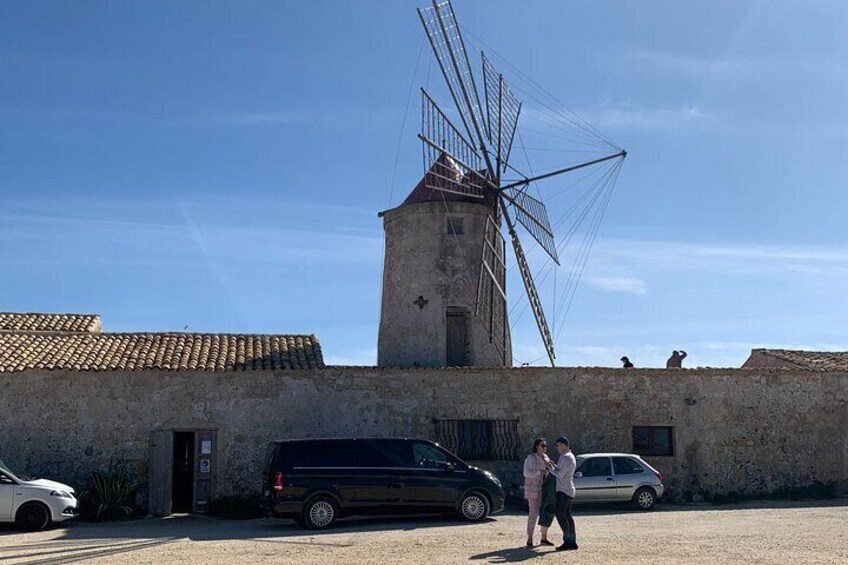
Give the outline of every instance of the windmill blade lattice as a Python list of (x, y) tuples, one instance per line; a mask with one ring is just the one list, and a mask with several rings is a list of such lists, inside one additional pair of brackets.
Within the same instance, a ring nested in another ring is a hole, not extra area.
[[(483, 133), (484, 124), (478, 92), (465, 47), (451, 3), (447, 0), (440, 3), (434, 0), (431, 8), (420, 8), (418, 12), (441, 70), (455, 103), (469, 137), (479, 144), (481, 148), (485, 148)], [(491, 174), (492, 171), (491, 163), (487, 163)], [(483, 155), (487, 160), (489, 155)]]
[(546, 207), (543, 202), (529, 195), (525, 189), (516, 191), (510, 196), (505, 190), (502, 194), (513, 206), (518, 221), (539, 244), (558, 266), (559, 262), (556, 244), (548, 216)]
[(496, 148), (497, 161), (499, 165), (498, 175), (506, 171), (521, 109), (521, 103), (508, 88), (501, 74), (496, 71), (485, 55), (481, 54), (483, 64), (484, 86), (487, 115), (487, 128), (488, 136)]
[[(506, 343), (509, 343), (509, 327), (506, 321), (507, 302), (504, 284), (506, 277), (506, 244), (499, 227), (491, 216), (487, 216), (484, 231), (484, 241), (480, 274), (478, 286), (478, 297), (475, 315), (481, 320), (488, 332), (490, 341), (502, 355), (506, 353)], [(510, 359), (504, 359), (504, 363), (509, 363)]]
[(485, 169), (482, 157), (455, 127), (427, 93), (422, 88), (422, 132), (419, 136), (423, 142), (425, 174), (425, 184), (430, 188), (441, 191), (479, 198), (483, 198), (486, 178), (480, 171)]

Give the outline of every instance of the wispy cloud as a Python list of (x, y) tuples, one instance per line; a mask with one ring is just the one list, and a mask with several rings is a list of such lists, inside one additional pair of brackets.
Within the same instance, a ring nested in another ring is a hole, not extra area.
[(589, 285), (603, 291), (627, 293), (637, 295), (645, 295), (647, 291), (647, 286), (645, 281), (629, 277), (615, 276), (592, 276), (587, 281)]
[(200, 116), (164, 121), (163, 125), (182, 126), (206, 125), (211, 126), (237, 126), (272, 125), (289, 125), (308, 122), (312, 117), (309, 112), (289, 110), (291, 111), (277, 111), (246, 113), (223, 114), (207, 116)]
[(694, 123), (701, 123), (714, 120), (716, 115), (695, 105), (684, 105), (679, 107), (669, 108), (640, 108), (624, 107), (604, 109), (593, 113), (589, 116), (589, 121), (601, 127), (610, 128), (670, 129)]

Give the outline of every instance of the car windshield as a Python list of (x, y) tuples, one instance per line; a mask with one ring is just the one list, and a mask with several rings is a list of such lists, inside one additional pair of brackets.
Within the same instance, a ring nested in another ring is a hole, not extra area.
[(0, 460), (0, 470), (5, 471), (8, 473), (13, 475), (19, 479), (25, 481), (31, 480), (35, 480), (37, 478), (21, 472), (16, 472), (10, 469), (10, 467), (2, 460)]

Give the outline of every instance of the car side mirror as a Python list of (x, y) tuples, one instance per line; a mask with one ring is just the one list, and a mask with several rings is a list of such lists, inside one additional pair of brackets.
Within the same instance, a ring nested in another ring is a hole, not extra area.
[(450, 462), (442, 462), (441, 464), (443, 468), (447, 471), (453, 471), (456, 469), (456, 465), (454, 463)]
[(574, 477), (576, 478), (579, 478), (583, 476), (583, 473), (580, 471), (578, 471), (574, 473)]

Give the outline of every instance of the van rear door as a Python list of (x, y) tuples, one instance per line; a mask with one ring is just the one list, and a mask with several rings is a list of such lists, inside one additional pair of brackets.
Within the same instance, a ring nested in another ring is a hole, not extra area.
[(275, 461), (278, 460), (278, 456), (280, 449), (280, 442), (269, 442), (266, 451), (262, 474), (262, 483), (263, 487), (262, 498), (269, 503), (273, 498), (273, 493), (275, 470)]

